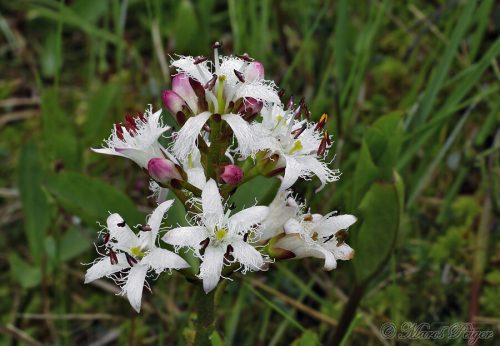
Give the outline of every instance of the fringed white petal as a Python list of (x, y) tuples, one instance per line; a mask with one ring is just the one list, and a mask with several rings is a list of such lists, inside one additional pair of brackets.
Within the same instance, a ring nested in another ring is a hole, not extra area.
[(220, 195), (217, 184), (213, 179), (210, 179), (205, 185), (202, 191), (202, 202), (203, 216), (210, 226), (213, 226), (220, 218), (224, 216), (224, 211)]
[(271, 81), (264, 81), (260, 80), (249, 83), (243, 83), (237, 90), (233, 99), (237, 99), (247, 97), (251, 97), (258, 100), (269, 103), (274, 103), (281, 104), (276, 85)]
[(242, 119), (240, 115), (236, 114), (227, 114), (222, 116), (222, 117), (228, 124), (231, 128), (238, 142), (238, 151), (242, 157), (246, 157), (250, 155), (259, 149), (256, 146), (258, 140), (247, 121)]
[(232, 253), (236, 261), (237, 261), (243, 265), (243, 274), (247, 271), (259, 271), (264, 264), (264, 260), (260, 252), (256, 250), (253, 246), (241, 240), (230, 243), (233, 248), (233, 252)]
[(326, 163), (318, 160), (315, 156), (304, 156), (297, 159), (300, 163), (303, 168), (303, 171), (307, 171), (309, 175), (313, 174), (317, 176), (321, 182), (321, 186), (315, 191), (318, 192), (323, 189), (326, 183), (332, 182), (340, 179), (340, 175), (339, 175), (338, 171), (329, 169)]
[[(153, 241), (156, 240), (157, 235), (163, 218), (165, 214), (170, 208), (175, 200), (169, 200), (162, 203), (154, 210), (149, 219), (147, 222), (151, 229), (150, 234), (151, 232), (151, 237)], [(154, 244), (149, 245), (153, 247)]]
[(100, 259), (93, 264), (87, 271), (85, 275), (85, 279), (84, 283), (86, 284), (96, 280), (105, 276), (108, 276), (115, 273), (123, 270), (129, 267), (124, 254), (117, 254), (118, 262), (117, 264), (111, 264), (110, 258), (106, 256)]
[(201, 247), (200, 243), (208, 237), (207, 230), (202, 226), (190, 226), (188, 227), (180, 227), (169, 230), (163, 237), (162, 240), (167, 243), (177, 247), (189, 247), (194, 249), (198, 249)]
[(261, 223), (266, 217), (269, 212), (269, 208), (265, 206), (255, 206), (245, 209), (244, 209), (230, 217), (228, 221), (229, 224), (234, 233), (242, 234), (254, 225)]
[(286, 234), (299, 234), (303, 232), (303, 228), (300, 222), (297, 220), (293, 218), (292, 218), (285, 222), (284, 227), (283, 227)]
[(298, 179), (302, 173), (302, 165), (295, 158), (291, 156), (285, 155), (285, 160), (286, 164), (285, 168), (285, 172), (281, 186), (279, 190), (285, 190), (291, 187)]
[(221, 274), (223, 266), (224, 256), (226, 249), (221, 247), (215, 247), (209, 245), (206, 249), (203, 257), (203, 261), (200, 266), (200, 272), (198, 277), (203, 280), (203, 287), (205, 292), (207, 293), (213, 290), (217, 285), (220, 279)]
[(267, 216), (261, 224), (260, 231), (261, 229), (261, 236), (260, 240), (263, 241), (271, 238), (280, 233), (284, 232), (283, 226), (287, 221), (295, 216), (298, 210), (298, 207), (294, 200), (290, 198), (293, 202), (292, 204), (288, 203), (288, 191), (278, 191), (276, 196), (269, 206), (269, 212)]
[(193, 57), (188, 56), (186, 57), (181, 57), (177, 60), (173, 60), (171, 66), (175, 67), (179, 71), (177, 72), (182, 72), (204, 84), (212, 77), (212, 73), (209, 68), (210, 62), (206, 61), (195, 65)]
[(337, 231), (347, 229), (357, 221), (356, 217), (352, 215), (347, 214), (343, 215), (333, 216), (327, 217), (320, 221), (319, 225), (317, 227), (319, 235), (322, 237), (328, 236), (336, 233)]
[(155, 248), (147, 254), (140, 262), (141, 264), (145, 264), (154, 270), (158, 274), (166, 270), (171, 269), (179, 269), (188, 268), (189, 264), (180, 256), (170, 251), (163, 249), (159, 248)]
[(196, 187), (202, 190), (206, 182), (206, 179), (205, 174), (203, 168), (199, 167), (195, 167), (197, 168), (193, 168), (186, 170), (186, 172), (188, 176), (188, 182)]
[(145, 278), (148, 270), (148, 266), (141, 264), (137, 264), (130, 269), (127, 279), (126, 283), (122, 289), (122, 294), (126, 295), (131, 305), (138, 314), (140, 312), (142, 295)]
[(336, 259), (343, 260), (351, 260), (354, 256), (354, 251), (350, 246), (345, 243), (341, 244), (340, 246), (336, 246), (336, 242), (334, 240), (333, 242), (333, 246), (328, 247), (333, 253)]
[(184, 125), (177, 134), (177, 137), (172, 148), (172, 150), (175, 155), (181, 161), (186, 159), (196, 146), (196, 141), (200, 132), (204, 125), (211, 116), (211, 112), (204, 112), (189, 118)]
[(117, 240), (116, 248), (126, 251), (131, 247), (138, 245), (139, 239), (126, 223), (124, 219), (119, 215), (119, 214), (115, 213), (110, 215), (107, 219), (107, 227), (110, 233), (110, 238)]

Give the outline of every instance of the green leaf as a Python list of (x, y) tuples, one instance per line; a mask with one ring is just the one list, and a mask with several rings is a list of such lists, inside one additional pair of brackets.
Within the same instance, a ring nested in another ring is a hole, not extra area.
[(386, 263), (395, 244), (398, 232), (403, 200), (403, 188), (402, 181), (399, 176), (395, 173), (394, 183), (384, 182), (377, 182), (373, 184), (362, 200), (357, 214), (360, 219), (359, 226), (351, 231), (353, 248), (357, 250), (353, 262), (357, 282), (362, 283), (371, 279)]
[(104, 222), (109, 214), (115, 212), (120, 213), (129, 224), (135, 224), (144, 222), (144, 216), (137, 209), (132, 201), (122, 192), (110, 185), (98, 179), (74, 172), (64, 172), (59, 174), (53, 175), (47, 183), (47, 189), (52, 193), (62, 206), (83, 219), (89, 224), (93, 224), (97, 221)]
[(89, 237), (84, 234), (83, 230), (75, 227), (76, 228), (71, 228), (62, 235), (58, 242), (59, 261), (63, 262), (74, 258), (86, 251), (91, 245)]
[(18, 182), (23, 206), (24, 218), (24, 227), (31, 255), (35, 263), (40, 263), (43, 252), (44, 241), (46, 232), (50, 224), (52, 212), (52, 209), (48, 201), (44, 192), (41, 188), (44, 173), (43, 172), (42, 160), (40, 152), (37, 146), (34, 142), (29, 142), (24, 145), (21, 151), (19, 162), (18, 173), (19, 178)]
[(237, 208), (232, 212), (234, 213), (245, 208), (251, 207), (257, 202), (258, 205), (262, 205), (271, 202), (267, 196), (272, 193), (274, 196), (278, 187), (278, 180), (260, 176), (258, 176), (240, 186), (233, 195), (229, 198), (229, 204), (234, 203)]
[(96, 143), (96, 141), (100, 142), (103, 138), (108, 136), (111, 129), (111, 127), (106, 125), (108, 123), (104, 120), (110, 116), (110, 113), (120, 90), (120, 85), (117, 83), (110, 83), (98, 87), (91, 95), (89, 99), (87, 116), (85, 126), (85, 134), (84, 141), (85, 145), (92, 145)]
[(290, 345), (295, 346), (312, 346), (321, 345), (320, 339), (316, 333), (310, 330), (306, 330), (299, 339), (296, 340)]
[(62, 161), (66, 168), (76, 169), (80, 167), (81, 161), (81, 151), (79, 148), (78, 137), (75, 132), (72, 120), (72, 115), (63, 111), (59, 104), (59, 95), (55, 89), (46, 89), (43, 94), (42, 99), (42, 117), (43, 137), (49, 157), (54, 161)]
[(218, 332), (214, 330), (210, 336), (209, 337), (212, 346), (223, 346), (224, 344), (224, 343), (221, 337)]
[(24, 288), (31, 288), (36, 286), (40, 284), (42, 276), (40, 267), (33, 266), (20, 257), (15, 253), (11, 253), (9, 256), (10, 270), (12, 277)]
[(192, 46), (197, 46), (192, 44), (197, 37), (199, 22), (196, 16), (193, 6), (191, 2), (187, 0), (182, 0), (178, 5), (175, 17), (176, 18), (175, 22), (173, 26), (173, 32), (175, 40), (176, 51), (182, 52), (186, 52), (190, 50)]

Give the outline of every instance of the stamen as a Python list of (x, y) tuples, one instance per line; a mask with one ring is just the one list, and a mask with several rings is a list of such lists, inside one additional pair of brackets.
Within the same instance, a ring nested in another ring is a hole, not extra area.
[(249, 235), (250, 232), (246, 232), (243, 236), (243, 241), (246, 242), (247, 242)]
[(144, 225), (139, 225), (139, 230), (145, 232), (150, 232), (152, 229), (150, 225), (146, 224)]
[(328, 145), (331, 145), (331, 142), (330, 137), (327, 130), (325, 130), (324, 133), (324, 137), (326, 140)]
[(123, 221), (117, 224), (118, 227), (125, 227), (126, 223), (124, 219)]
[(302, 110), (302, 105), (299, 105), (294, 112), (293, 118), (296, 119), (300, 119)]
[(238, 55), (239, 58), (247, 62), (251, 62), (255, 59), (253, 59), (247, 54), (249, 53), (244, 52), (246, 53), (241, 54), (243, 55)]
[(108, 256), (110, 257), (110, 261), (111, 265), (114, 265), (118, 263), (118, 259), (116, 254), (112, 249), (108, 249)]
[(278, 97), (281, 99), (284, 95), (285, 93), (285, 89), (280, 89), (278, 93)]
[(218, 49), (222, 47), (222, 42), (217, 41), (213, 44), (212, 48), (214, 49)]
[(320, 129), (323, 129), (328, 119), (328, 115), (325, 113), (323, 113), (315, 128), (316, 131)]
[(293, 135), (294, 135), (294, 139), (296, 139), (304, 132), (307, 127), (307, 124), (303, 124), (300, 128), (295, 130), (290, 133)]
[(288, 102), (287, 107), (288, 111), (289, 110), (293, 107), (294, 103), (294, 99), (293, 95), (291, 95)]
[(325, 152), (327, 147), (327, 139), (324, 138), (326, 137), (323, 137), (318, 148), (317, 153), (318, 156), (322, 156)]
[(331, 240), (334, 236), (333, 234), (327, 237), (326, 238), (323, 243), (326, 243)]
[(126, 258), (129, 265), (132, 267), (139, 262), (133, 257), (127, 253), (125, 253)]
[(210, 240), (207, 236), (207, 238), (199, 243), (200, 247), (201, 245), (201, 250), (207, 249), (205, 248), (209, 245), (210, 241)]
[(335, 233), (335, 237), (337, 241), (337, 247), (343, 244), (347, 238), (348, 237), (348, 233), (344, 230), (339, 230), (339, 231)]
[(236, 76), (241, 83), (244, 83), (245, 81), (243, 73), (238, 71), (238, 70), (235, 69), (233, 70)]
[(304, 214), (303, 220), (309, 222), (313, 221), (313, 218), (311, 214), (306, 214), (305, 216)]
[(106, 233), (103, 238), (104, 245), (105, 244), (107, 244), (109, 242), (110, 238), (110, 233)]
[(222, 44), (218, 41), (213, 44), (214, 56), (215, 71), (217, 75), (219, 75), (220, 67), (220, 63), (219, 58), (218, 49), (222, 47)]
[(310, 120), (311, 116), (311, 112), (309, 110), (307, 105), (305, 103), (303, 106), (303, 111), (304, 115), (308, 121)]
[(208, 60), (208, 57), (200, 56), (198, 56), (194, 58), (194, 62), (192, 62), (196, 65), (197, 65)]
[(214, 87), (216, 83), (217, 79), (217, 75), (215, 73), (210, 80), (204, 85), (204, 88), (211, 91)]

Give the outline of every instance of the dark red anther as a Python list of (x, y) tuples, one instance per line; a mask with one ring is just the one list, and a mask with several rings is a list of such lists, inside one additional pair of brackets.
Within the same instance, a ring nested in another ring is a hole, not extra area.
[(307, 127), (307, 124), (303, 124), (301, 127), (292, 131), (291, 134), (294, 135), (294, 139), (296, 139), (304, 132)]
[(243, 239), (244, 242), (247, 242), (249, 235), (250, 232), (248, 232), (244, 234)]
[(145, 116), (144, 117), (144, 113), (138, 112), (137, 111), (137, 116), (145, 125), (147, 122), (147, 120)]
[(210, 80), (204, 85), (204, 88), (211, 91), (214, 87), (216, 83), (217, 79), (217, 75), (215, 73)]
[(305, 97), (302, 97), (300, 100), (299, 104), (300, 106), (304, 106), (305, 104)]
[(216, 41), (212, 46), (213, 49), (218, 49), (222, 47), (222, 42)]
[(231, 256), (231, 255), (234, 250), (234, 249), (231, 244), (228, 244), (227, 247), (225, 255), (230, 256)]
[(317, 124), (315, 128), (316, 131), (320, 129), (323, 129), (328, 119), (328, 115), (325, 113), (324, 112)]
[(317, 155), (320, 156), (324, 155), (325, 152), (328, 144), (329, 139), (328, 136), (328, 132), (326, 131), (324, 131), (324, 135), (321, 141), (317, 151)]
[(150, 225), (146, 224), (144, 225), (139, 225), (139, 230), (145, 232), (150, 232), (152, 229)]
[(189, 78), (189, 82), (193, 90), (198, 98), (204, 98), (205, 96), (205, 90), (201, 83), (198, 81), (192, 78)]
[(251, 58), (248, 54), (249, 53), (243, 53), (242, 55), (238, 55), (239, 58), (247, 62), (250, 62), (254, 60), (254, 59)]
[(281, 99), (284, 95), (285, 93), (285, 89), (280, 89), (278, 93), (278, 97)]
[(288, 102), (287, 107), (288, 111), (289, 110), (293, 107), (294, 103), (294, 100), (293, 95), (291, 95)]
[(300, 119), (302, 110), (302, 105), (299, 105), (294, 112), (294, 116), (293, 114), (294, 119)]
[(308, 108), (306, 104), (304, 104), (303, 109), (304, 116), (305, 116), (308, 121), (309, 121), (311, 117), (311, 113)]
[(234, 73), (238, 79), (241, 83), (244, 83), (245, 81), (243, 73), (242, 73), (239, 71), (235, 69), (234, 68)]
[(132, 256), (127, 253), (125, 253), (126, 259), (129, 265), (132, 267), (139, 262)]
[(324, 138), (326, 139), (328, 145), (331, 145), (332, 144), (330, 138), (329, 133), (328, 135), (328, 131), (325, 130), (324, 134)]
[(118, 227), (125, 227), (126, 223), (124, 220), (122, 222), (118, 223), (117, 224)]
[(118, 263), (118, 259), (116, 254), (112, 249), (108, 249), (108, 257), (109, 255), (111, 265), (114, 265)]
[(110, 238), (110, 233), (106, 233), (103, 238), (104, 244), (107, 244), (109, 242)]
[(196, 65), (199, 64), (208, 60), (208, 58), (203, 56), (198, 56), (194, 58), (194, 62), (192, 62)]
[(124, 140), (122, 125), (119, 123), (115, 123), (114, 126), (117, 137), (121, 140)]
[(207, 236), (207, 238), (200, 242), (199, 245), (201, 246), (201, 250), (207, 249), (205, 248), (209, 245), (210, 241), (210, 240)]

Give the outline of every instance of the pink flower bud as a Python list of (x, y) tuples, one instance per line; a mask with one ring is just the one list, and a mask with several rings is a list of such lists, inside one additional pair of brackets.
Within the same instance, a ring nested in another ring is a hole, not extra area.
[(177, 93), (187, 104), (193, 113), (198, 114), (198, 98), (189, 81), (189, 77), (182, 73), (173, 77), (172, 82), (172, 87), (173, 91)]
[(182, 111), (182, 107), (186, 105), (184, 101), (177, 93), (172, 90), (165, 90), (162, 94), (162, 98), (164, 106), (165, 106), (172, 115), (176, 115), (179, 111)]
[(221, 175), (221, 179), (222, 177), (223, 181), (229, 184), (233, 184), (234, 185), (239, 183), (242, 179), (244, 175), (243, 172), (240, 167), (231, 164), (225, 166), (222, 174)]
[(181, 180), (182, 178), (175, 165), (172, 161), (164, 158), (154, 158), (148, 161), (148, 171), (150, 175), (155, 181), (160, 182), (168, 182), (172, 179), (176, 179)]
[(263, 106), (263, 102), (250, 97), (248, 97), (243, 99), (243, 104), (240, 110), (241, 113), (254, 115), (260, 112)]
[(264, 68), (263, 64), (257, 61), (253, 61), (249, 65), (245, 70), (244, 77), (246, 82), (251, 82), (255, 80), (259, 80), (264, 78)]

